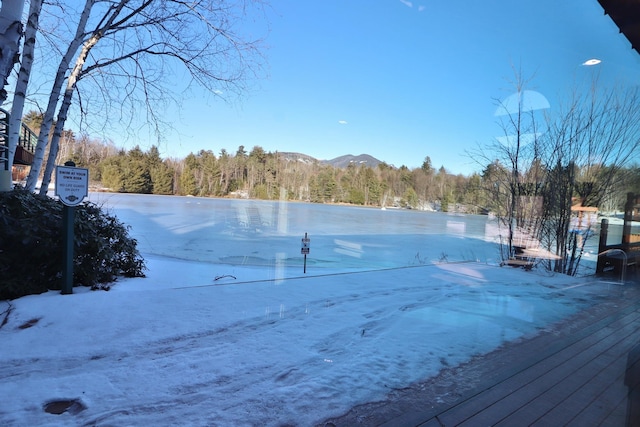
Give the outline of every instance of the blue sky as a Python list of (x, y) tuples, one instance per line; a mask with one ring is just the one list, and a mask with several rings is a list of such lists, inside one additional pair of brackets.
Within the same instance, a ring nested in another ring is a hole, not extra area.
[[(483, 1), (461, 0), (329, 0), (314, 2), (282, 0), (273, 2), (267, 14), (270, 30), (266, 40), (267, 76), (252, 84), (252, 89), (241, 99), (230, 102), (195, 96), (185, 101), (174, 131), (160, 146), (162, 155), (180, 157), (204, 148), (218, 154), (222, 148), (234, 153), (240, 144), (249, 150), (257, 144), (268, 151), (296, 151), (324, 160), (344, 155), (366, 153), (395, 166), (419, 167), (426, 156), (431, 158), (434, 167), (444, 166), (449, 172), (468, 174), (482, 169), (465, 151), (490, 142), (501, 133), (495, 116), (496, 100), (513, 94), (514, 67), (521, 69), (525, 77), (532, 78), (528, 88), (539, 92), (547, 98), (552, 108), (568, 96), (577, 83), (587, 81), (593, 73), (599, 73), (602, 82), (640, 83), (640, 57), (595, 0), (487, 0)], [(591, 57), (603, 62), (594, 68), (580, 65)]]

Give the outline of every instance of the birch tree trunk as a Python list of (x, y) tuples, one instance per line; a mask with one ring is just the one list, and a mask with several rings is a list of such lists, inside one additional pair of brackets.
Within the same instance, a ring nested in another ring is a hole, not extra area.
[(31, 72), (34, 56), (36, 37), (39, 25), (39, 19), (42, 6), (42, 0), (31, 0), (29, 14), (26, 27), (21, 64), (14, 93), (9, 124), (9, 138), (8, 142), (9, 154), (9, 164), (12, 165), (18, 143), (21, 127), (22, 118), (26, 94)]
[[(56, 163), (56, 159), (59, 149), (59, 143), (67, 117), (68, 112), (76, 85), (82, 74), (82, 70), (85, 62), (91, 50), (101, 38), (102, 28), (93, 34), (91, 38), (84, 43), (80, 54), (77, 59), (74, 67), (67, 81), (67, 85), (57, 119), (55, 128), (53, 133), (46, 165), (39, 193), (42, 195), (47, 195), (48, 187), (50, 182), (53, 169)], [(115, 13), (111, 20), (115, 19)], [(109, 21), (107, 25), (112, 25)]]
[(8, 82), (8, 78), (14, 66), (19, 60), (19, 46), (23, 28), (21, 21), (24, 3), (24, 0), (3, 0), (0, 9), (0, 76), (2, 79), (2, 88), (0, 88), (0, 106), (4, 103), (7, 97), (7, 93), (4, 88)]
[(58, 67), (40, 130), (34, 156), (34, 160), (29, 174), (27, 178), (26, 189), (30, 191), (34, 191), (41, 171), (46, 147), (48, 143), (49, 133), (56, 110), (64, 81), (66, 77), (66, 73), (73, 58), (84, 41), (85, 28), (90, 16), (91, 9), (97, 0), (87, 0), (79, 21), (77, 27), (75, 36), (61, 60)]
[[(2, 85), (0, 88), (0, 106), (6, 101), (7, 95), (5, 88), (8, 82), (8, 78), (14, 66), (19, 60), (19, 49), (20, 39), (22, 35), (22, 25), (21, 21), (24, 2), (23, 0), (3, 0), (0, 7), (0, 76), (2, 79)], [(12, 162), (9, 158), (9, 148), (3, 144), (0, 147), (0, 191), (9, 191), (12, 186), (11, 174)]]
[(69, 83), (62, 102), (50, 144), (50, 148), (44, 173), (39, 193), (41, 195), (46, 195), (51, 179), (52, 172), (55, 165), (59, 149), (59, 142), (67, 116), (68, 111), (71, 101), (74, 89), (71, 82)]

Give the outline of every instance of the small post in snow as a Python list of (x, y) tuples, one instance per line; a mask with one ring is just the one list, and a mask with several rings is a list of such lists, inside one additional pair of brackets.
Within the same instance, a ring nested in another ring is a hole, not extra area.
[(303, 273), (306, 274), (306, 268), (307, 254), (309, 254), (310, 250), (310, 240), (308, 237), (307, 233), (305, 231), (305, 235), (302, 239), (301, 254), (305, 255), (304, 256), (304, 266)]
[(62, 166), (56, 166), (56, 172), (55, 193), (63, 204), (63, 222), (62, 226), (63, 248), (63, 265), (61, 294), (71, 294), (73, 286), (74, 231), (75, 206), (79, 205), (88, 194), (88, 169), (76, 168), (74, 162), (68, 161)]

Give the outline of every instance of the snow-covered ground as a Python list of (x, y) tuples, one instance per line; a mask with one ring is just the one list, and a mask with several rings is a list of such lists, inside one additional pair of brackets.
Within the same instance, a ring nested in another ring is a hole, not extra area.
[[(436, 375), (443, 367), (459, 364), (509, 341), (530, 336), (596, 302), (615, 286), (590, 279), (579, 279), (496, 266), (495, 230), (486, 218), (298, 204), (142, 196), (92, 195), (130, 225), (148, 264), (147, 278), (121, 279), (107, 292), (75, 288), (73, 296), (51, 292), (0, 304), (6, 323), (0, 329), (0, 426), (88, 425), (111, 426), (139, 425), (246, 426), (313, 425), (343, 413), (356, 404), (384, 399), (388, 391)], [(46, 413), (43, 406), (55, 400), (74, 400), (79, 403), (60, 415)], [(311, 249), (305, 274), (299, 241), (309, 231)]]

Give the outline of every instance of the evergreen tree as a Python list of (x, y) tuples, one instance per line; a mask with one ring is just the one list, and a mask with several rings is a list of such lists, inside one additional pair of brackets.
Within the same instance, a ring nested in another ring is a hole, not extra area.
[(157, 165), (151, 167), (149, 171), (152, 183), (152, 190), (153, 194), (161, 194), (168, 195), (173, 194), (173, 171), (163, 162)]
[(195, 177), (195, 174), (197, 166), (197, 160), (195, 156), (191, 152), (184, 160), (182, 172), (180, 176), (180, 194), (185, 195), (192, 195), (194, 196), (198, 194), (198, 190)]
[(418, 196), (416, 192), (412, 187), (408, 187), (405, 191), (403, 195), (403, 199), (406, 205), (407, 206), (411, 208), (416, 208), (418, 205), (419, 201)]

